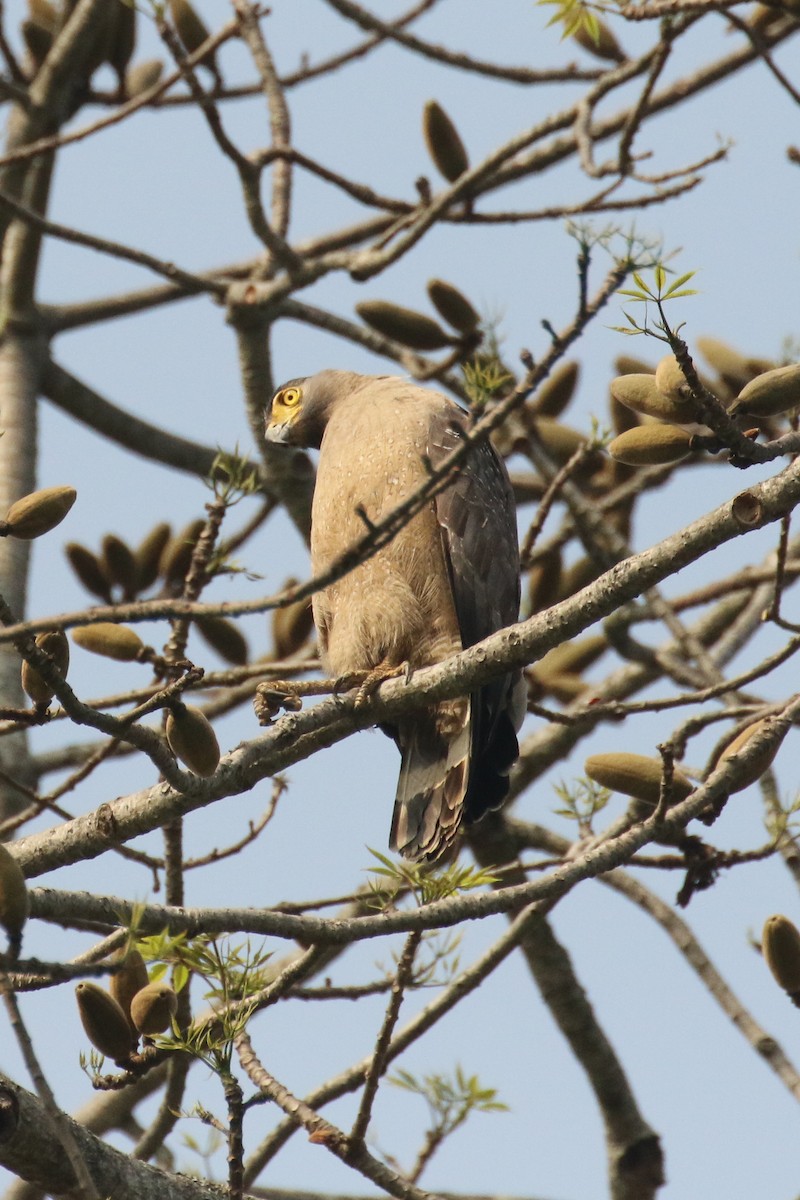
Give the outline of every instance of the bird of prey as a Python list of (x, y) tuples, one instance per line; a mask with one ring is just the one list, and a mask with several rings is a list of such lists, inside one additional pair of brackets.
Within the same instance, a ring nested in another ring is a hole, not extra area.
[[(387, 544), (345, 576), (313, 595), (313, 608), (323, 661), (333, 677), (359, 672), (388, 673), (434, 665), (518, 619), (519, 563), (514, 503), (505, 466), (488, 441), (472, 447), (453, 483), (433, 498)], [(448, 397), (394, 376), (365, 376), (337, 369), (286, 382), (272, 397), (265, 434), (270, 442), (321, 450), (312, 509), (311, 550), (313, 573), (318, 574), (365, 533), (366, 522), (376, 524), (429, 478), (429, 472), (460, 444), (468, 429), (468, 415)], [(525, 709), (521, 674), (515, 671), (478, 688), (470, 696), (437, 702), (383, 729), (397, 742), (402, 758), (389, 845), (408, 858), (434, 861), (454, 843), (462, 822), (471, 823), (502, 802), (508, 791), (508, 774), (518, 753), (517, 732)]]

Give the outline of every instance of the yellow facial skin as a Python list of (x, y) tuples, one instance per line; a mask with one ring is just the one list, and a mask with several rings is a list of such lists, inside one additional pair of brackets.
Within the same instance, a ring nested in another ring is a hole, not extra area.
[(283, 388), (274, 395), (272, 402), (270, 418), (268, 425), (268, 435), (274, 437), (286, 432), (298, 415), (301, 409), (302, 389), (296, 385), (290, 385)]

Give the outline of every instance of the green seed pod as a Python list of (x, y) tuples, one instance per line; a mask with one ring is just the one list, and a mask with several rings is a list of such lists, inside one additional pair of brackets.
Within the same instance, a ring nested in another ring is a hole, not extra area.
[[(585, 774), (591, 779), (610, 789), (654, 805), (658, 802), (663, 771), (662, 759), (624, 752), (615, 752), (589, 756), (584, 765)], [(670, 799), (674, 803), (684, 800), (694, 789), (694, 785), (677, 767), (674, 772)]]
[[(62, 676), (66, 677), (69, 664), (69, 645), (66, 635), (63, 631), (49, 631), (36, 636), (35, 643), (51, 660)], [(37, 670), (24, 660), (21, 670), (21, 683), (24, 691), (37, 706), (46, 706), (53, 697), (54, 693), (49, 683), (44, 680)]]
[(199, 537), (206, 524), (201, 517), (188, 524), (185, 528), (166, 543), (159, 562), (159, 573), (168, 586), (176, 587), (183, 584), (190, 566), (193, 553)]
[(608, 648), (608, 642), (604, 635), (598, 634), (569, 641), (553, 648), (536, 664), (537, 670), (541, 675), (568, 673), (579, 673), (597, 661)]
[(562, 576), (562, 558), (560, 548), (556, 547), (545, 554), (535, 562), (528, 575), (527, 589), (529, 610), (532, 614), (543, 611), (555, 603), (559, 595)]
[(74, 573), (86, 589), (107, 603), (111, 603), (111, 583), (99, 559), (91, 550), (80, 543), (70, 542), (65, 547), (65, 553)]
[(680, 462), (691, 453), (692, 434), (677, 426), (656, 424), (637, 427), (617, 436), (608, 446), (608, 451), (615, 460), (630, 465), (660, 465)]
[(559, 417), (571, 400), (576, 388), (580, 370), (579, 364), (574, 361), (561, 363), (554, 369), (538, 390), (530, 406), (532, 412), (538, 416), (553, 418)]
[(800, 363), (773, 369), (758, 375), (744, 386), (729, 408), (731, 415), (745, 414), (757, 418), (775, 416), (786, 412), (800, 405)]
[(627, 62), (627, 57), (615, 35), (607, 24), (594, 14), (594, 30), (581, 23), (572, 33), (573, 40), (590, 54), (602, 60), (618, 63)]
[(0, 843), (0, 924), (4, 929), (12, 943), (18, 943), (29, 913), (29, 898), (25, 878), (17, 860), (1, 841)]
[(705, 337), (699, 337), (695, 343), (705, 359), (736, 395), (753, 376), (753, 372), (746, 358), (728, 344), (718, 339)]
[(441, 106), (433, 99), (426, 103), (423, 114), (423, 133), (430, 156), (435, 165), (446, 180), (452, 183), (469, 169), (469, 160), (463, 143), (453, 122)]
[(355, 307), (356, 312), (368, 326), (380, 333), (410, 348), (421, 351), (433, 351), (454, 344), (455, 339), (444, 331), (435, 320), (415, 311), (386, 301), (376, 300), (359, 302)]
[(138, 594), (148, 589), (157, 579), (162, 556), (171, 536), (171, 526), (164, 521), (155, 526), (145, 537), (135, 551), (136, 573), (136, 590)]
[[(202, 19), (188, 0), (168, 0), (173, 21), (181, 41), (188, 52), (193, 53), (209, 38), (210, 34), (208, 29)], [(215, 50), (209, 50), (200, 61), (212, 71), (219, 86), (222, 82), (216, 60), (216, 54)]]
[[(281, 608), (273, 610), (271, 624), (274, 653), (275, 659), (288, 659), (294, 657), (306, 643), (313, 628), (313, 616), (310, 598), (305, 598)], [(294, 586), (298, 580), (289, 578), (284, 584), (284, 588)]]
[(132, 1033), (137, 1031), (131, 1015), (131, 1005), (135, 996), (150, 983), (145, 962), (138, 950), (131, 947), (126, 951), (117, 952), (113, 960), (115, 964), (122, 962), (122, 967), (109, 976), (109, 992), (119, 1005), (130, 1024)]
[(92, 1045), (104, 1055), (111, 1058), (117, 1063), (124, 1063), (135, 1050), (135, 1042), (128, 1019), (117, 1001), (100, 986), (92, 982), (84, 980), (77, 985), (75, 990), (80, 1018), (85, 1032)]
[(147, 91), (158, 83), (163, 75), (164, 65), (160, 59), (147, 59), (134, 65), (126, 71), (125, 82), (125, 93), (130, 98), (134, 98)]
[(136, 1030), (142, 1035), (154, 1035), (164, 1032), (170, 1027), (171, 1021), (177, 1010), (177, 995), (169, 985), (162, 981), (148, 984), (133, 997), (131, 1004), (131, 1019)]
[(468, 299), (452, 285), (440, 279), (430, 279), (427, 285), (428, 296), (442, 318), (456, 330), (465, 335), (473, 333), (479, 325), (480, 317)]
[[(731, 794), (744, 790), (759, 779), (771, 765), (777, 754), (783, 739), (779, 739), (755, 755), (755, 759), (746, 769), (740, 772), (731, 790)], [(746, 743), (769, 724), (767, 717), (748, 725), (722, 750), (715, 764), (719, 766), (743, 749)]]
[(102, 564), (105, 573), (112, 582), (120, 586), (126, 599), (135, 597), (138, 577), (136, 560), (133, 552), (126, 542), (113, 533), (104, 535), (101, 546)]
[(109, 622), (99, 622), (94, 624), (76, 628), (72, 632), (72, 639), (76, 644), (93, 653), (122, 662), (135, 661), (144, 647), (144, 643), (136, 632), (128, 627)]
[(657, 366), (655, 374), (655, 382), (658, 389), (664, 396), (679, 403), (685, 402), (688, 390), (687, 382), (680, 366), (674, 355), (667, 355), (660, 360)]
[(9, 510), (6, 518), (7, 528), (5, 532), (11, 536), (25, 540), (37, 538), (55, 528), (65, 517), (74, 503), (77, 495), (76, 490), (69, 486), (57, 486), (36, 491), (21, 498), (14, 503)]
[(218, 742), (212, 726), (203, 713), (197, 708), (178, 704), (167, 716), (166, 727), (166, 737), (173, 754), (185, 764), (194, 774), (206, 778), (214, 774), (220, 759), (220, 751)]
[(210, 647), (228, 662), (235, 665), (247, 664), (249, 653), (247, 641), (237, 626), (231, 621), (219, 616), (202, 616), (195, 619), (197, 630)]
[(612, 397), (621, 404), (641, 414), (665, 421), (690, 422), (694, 420), (695, 407), (691, 399), (679, 396), (674, 398), (665, 394), (658, 386), (658, 376), (650, 374), (629, 374), (615, 378), (611, 383), (610, 388)]
[(762, 953), (768, 967), (779, 986), (789, 994), (793, 996), (800, 992), (800, 932), (790, 920), (781, 914), (771, 915), (766, 921), (762, 933)]

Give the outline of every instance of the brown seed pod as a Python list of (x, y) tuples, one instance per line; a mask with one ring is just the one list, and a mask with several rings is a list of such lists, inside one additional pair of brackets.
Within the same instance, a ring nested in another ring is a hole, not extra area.
[[(188, 0), (169, 0), (170, 11), (178, 34), (184, 46), (189, 53), (195, 52), (210, 36), (209, 30), (202, 19)], [(207, 52), (200, 61), (212, 71), (220, 88), (222, 84), (216, 59), (216, 52), (212, 49)]]
[(622, 63), (627, 61), (627, 57), (614, 33), (606, 23), (599, 18), (594, 16), (595, 27), (594, 31), (582, 23), (573, 31), (571, 35), (576, 43), (589, 53), (602, 60)]
[(536, 561), (529, 572), (527, 589), (529, 609), (531, 613), (541, 612), (555, 603), (559, 596), (562, 574), (562, 557), (560, 549), (557, 547), (549, 551)]
[(551, 650), (536, 664), (537, 670), (541, 675), (568, 673), (579, 673), (597, 661), (608, 648), (608, 642), (604, 635), (596, 634), (572, 640), (555, 647)]
[[(615, 752), (589, 756), (584, 765), (584, 771), (589, 778), (612, 790), (655, 805), (659, 800), (663, 768), (662, 760), (625, 752)], [(674, 803), (684, 800), (694, 789), (694, 785), (677, 767), (674, 772), (670, 799)]]
[(163, 74), (164, 64), (160, 59), (147, 59), (136, 64), (126, 72), (125, 81), (125, 92), (129, 98), (133, 98), (148, 90), (159, 82)]
[(559, 466), (567, 462), (574, 452), (587, 442), (587, 437), (583, 433), (549, 417), (533, 416), (525, 412), (526, 424), (530, 428), (532, 435), (536, 436), (545, 450)]
[(101, 545), (102, 565), (106, 574), (111, 581), (121, 587), (125, 598), (130, 599), (135, 596), (137, 584), (137, 567), (134, 553), (125, 541), (113, 533), (109, 533), (103, 537)]
[(249, 650), (247, 641), (235, 623), (220, 616), (202, 616), (195, 619), (197, 630), (210, 647), (228, 662), (235, 665), (245, 665), (248, 660)]
[[(747, 768), (740, 771), (731, 789), (731, 794), (741, 791), (757, 781), (771, 765), (778, 753), (782, 740), (780, 738), (757, 753), (754, 759)], [(719, 766), (743, 749), (746, 744), (769, 724), (769, 718), (764, 718), (749, 725), (728, 743), (719, 755), (714, 766)]]
[(716, 338), (701, 337), (696, 340), (696, 345), (705, 359), (736, 395), (752, 377), (754, 373), (747, 358), (730, 345)]
[(639, 374), (655, 374), (655, 367), (644, 360), (628, 355), (624, 354), (616, 357), (614, 361), (614, 367), (618, 375)]
[(107, 603), (111, 603), (111, 582), (105, 572), (99, 559), (91, 550), (80, 543), (70, 542), (65, 547), (65, 553), (74, 573), (86, 589)]
[(661, 465), (679, 462), (690, 455), (692, 435), (680, 427), (666, 424), (653, 424), (635, 428), (617, 436), (608, 446), (609, 453), (615, 460), (630, 465)]
[[(66, 677), (69, 664), (69, 643), (64, 631), (49, 631), (36, 636), (35, 643), (51, 660), (62, 676)], [(21, 684), (26, 695), (38, 706), (46, 706), (54, 696), (53, 688), (42, 677), (37, 670), (24, 660), (21, 670)]]
[(530, 406), (531, 411), (538, 416), (553, 418), (559, 417), (571, 400), (576, 388), (580, 370), (579, 364), (573, 360), (561, 364), (554, 369), (538, 390)]
[[(306, 643), (313, 628), (313, 616), (310, 598), (305, 598), (281, 608), (273, 609), (271, 622), (274, 656), (278, 659), (289, 659), (296, 655)], [(284, 589), (295, 585), (298, 580), (291, 578), (284, 583)]]
[(766, 919), (762, 934), (762, 953), (768, 967), (779, 986), (793, 997), (800, 992), (800, 932), (792, 922), (783, 915), (775, 914)]
[(167, 716), (166, 727), (166, 737), (173, 754), (185, 764), (193, 774), (206, 778), (214, 774), (220, 759), (220, 751), (218, 742), (212, 726), (203, 713), (197, 708), (180, 704), (176, 706)]
[(465, 335), (473, 333), (480, 324), (480, 317), (468, 299), (453, 285), (439, 279), (430, 279), (427, 285), (427, 293), (432, 303), (444, 320), (455, 329)]
[(171, 536), (171, 526), (166, 522), (160, 522), (150, 530), (135, 551), (136, 575), (136, 591), (138, 595), (153, 585), (158, 577), (160, 561)]
[(688, 389), (686, 378), (675, 356), (670, 354), (662, 358), (656, 367), (655, 378), (656, 387), (667, 397), (680, 403), (685, 401)]
[(559, 703), (568, 704), (577, 699), (586, 691), (589, 685), (578, 674), (567, 672), (553, 672), (546, 675), (539, 673), (538, 665), (531, 669), (541, 685), (543, 693), (552, 695)]
[(410, 348), (421, 351), (433, 351), (453, 344), (457, 340), (447, 334), (435, 320), (414, 310), (402, 307), (387, 301), (374, 300), (360, 302), (355, 307), (356, 311), (365, 323), (378, 332)]
[(144, 647), (144, 643), (136, 632), (129, 627), (109, 622), (99, 622), (91, 625), (81, 626), (72, 631), (72, 639), (76, 644), (93, 653), (122, 662), (135, 661)]
[(12, 944), (18, 943), (29, 913), (29, 898), (25, 878), (17, 860), (1, 841), (0, 843), (0, 924), (6, 932)]
[(731, 415), (745, 414), (757, 418), (774, 416), (784, 413), (800, 405), (800, 364), (793, 364), (783, 367), (779, 367), (758, 375), (744, 386), (729, 408)]
[(133, 1033), (137, 1031), (131, 1015), (131, 1004), (137, 993), (148, 986), (149, 978), (146, 965), (139, 951), (130, 946), (126, 951), (119, 951), (112, 960), (116, 964), (121, 962), (122, 966), (109, 977), (109, 992), (119, 1005), (129, 1022)]
[(11, 506), (6, 517), (6, 534), (24, 540), (34, 539), (52, 530), (65, 518), (75, 501), (77, 493), (72, 486), (57, 486), (39, 490), (22, 497)]
[(154, 1035), (164, 1032), (170, 1027), (171, 1021), (177, 1010), (177, 994), (166, 982), (160, 981), (148, 984), (133, 997), (131, 1004), (131, 1020), (136, 1030), (142, 1035)]
[(453, 122), (441, 106), (434, 100), (429, 100), (425, 106), (423, 114), (423, 133), (431, 159), (446, 181), (453, 182), (469, 169), (468, 156), (460, 136)]
[(88, 1039), (97, 1050), (117, 1063), (124, 1063), (133, 1052), (136, 1045), (128, 1019), (117, 1001), (104, 989), (95, 983), (84, 980), (77, 985), (75, 991), (81, 1022)]
[(165, 545), (159, 564), (159, 573), (169, 587), (176, 587), (183, 584), (190, 566), (193, 553), (200, 535), (205, 526), (205, 519), (199, 518), (191, 522)]
[(663, 421), (690, 422), (694, 420), (695, 408), (691, 399), (684, 396), (669, 396), (660, 389), (657, 375), (645, 374), (629, 374), (616, 377), (611, 383), (610, 388), (612, 397), (621, 404), (643, 415), (650, 416)]
[(31, 19), (25, 19), (21, 25), (21, 35), (34, 65), (38, 69), (44, 61), (53, 44), (53, 34)]

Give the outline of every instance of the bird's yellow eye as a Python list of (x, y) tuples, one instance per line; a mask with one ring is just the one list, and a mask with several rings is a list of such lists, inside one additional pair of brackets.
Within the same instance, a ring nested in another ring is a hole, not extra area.
[(300, 388), (296, 386), (289, 386), (280, 390), (276, 395), (274, 399), (275, 405), (279, 405), (288, 408), (294, 408), (300, 403), (302, 392)]

